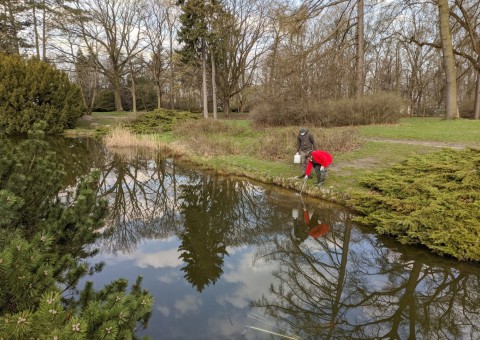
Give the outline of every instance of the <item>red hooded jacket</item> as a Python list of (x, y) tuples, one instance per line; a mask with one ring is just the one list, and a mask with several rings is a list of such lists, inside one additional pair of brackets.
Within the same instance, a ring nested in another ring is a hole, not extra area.
[[(333, 159), (332, 155), (327, 152), (323, 150), (314, 150), (311, 155), (314, 162), (326, 168), (332, 163)], [(306, 168), (305, 175), (309, 176), (313, 167), (313, 163), (309, 160), (309, 161)]]

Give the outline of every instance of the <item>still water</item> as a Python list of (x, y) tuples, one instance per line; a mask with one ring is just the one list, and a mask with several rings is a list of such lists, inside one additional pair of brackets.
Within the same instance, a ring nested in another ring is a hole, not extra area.
[(352, 222), (352, 213), (340, 206), (300, 196), (295, 193), (237, 178), (219, 176), (193, 168), (160, 154), (150, 155), (136, 151), (109, 152), (102, 146), (87, 139), (71, 139), (63, 142), (59, 154), (71, 167), (68, 181), (73, 185), (78, 177), (95, 167), (102, 170), (101, 195), (108, 200), (111, 210), (104, 230), (106, 235), (98, 245), (100, 252), (91, 262), (105, 262), (104, 270), (88, 278), (97, 289), (117, 278), (124, 277), (132, 284), (139, 275), (143, 277), (143, 285), (154, 297), (154, 308), (147, 329), (137, 331), (139, 336), (147, 335), (154, 339), (426, 339), (480, 339), (480, 296), (479, 291), (480, 265), (462, 263), (432, 255), (423, 249), (405, 246)]

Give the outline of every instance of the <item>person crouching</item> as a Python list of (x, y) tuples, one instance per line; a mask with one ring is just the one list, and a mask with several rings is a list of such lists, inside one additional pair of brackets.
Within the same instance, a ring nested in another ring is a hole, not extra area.
[(322, 150), (315, 150), (310, 152), (304, 157), (308, 159), (308, 163), (305, 172), (305, 178), (308, 178), (311, 172), (312, 168), (315, 169), (317, 180), (316, 185), (320, 186), (324, 183), (326, 176), (326, 172), (327, 172), (326, 168), (332, 163), (333, 159), (332, 155), (326, 151)]

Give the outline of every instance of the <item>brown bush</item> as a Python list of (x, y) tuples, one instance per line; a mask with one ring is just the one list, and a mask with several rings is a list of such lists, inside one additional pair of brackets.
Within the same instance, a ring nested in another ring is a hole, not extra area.
[[(173, 133), (180, 137), (185, 146), (193, 153), (205, 156), (240, 154), (253, 156), (261, 159), (290, 161), (296, 151), (296, 140), (300, 126), (276, 127), (264, 127), (256, 124), (253, 128), (234, 126), (219, 120), (204, 120), (200, 119), (192, 122), (185, 122), (174, 127)], [(316, 140), (318, 148), (326, 150), (335, 155), (357, 148), (361, 142), (356, 128), (352, 127), (329, 129), (303, 125), (309, 128)]]
[(329, 127), (338, 126), (349, 126), (388, 123), (394, 123), (398, 121), (405, 106), (404, 100), (399, 95), (388, 93), (379, 93), (372, 95), (368, 95), (358, 98), (346, 98), (338, 100), (316, 101), (294, 103), (281, 99), (264, 102), (257, 106), (251, 115), (258, 125), (268, 126), (304, 125)]
[[(288, 160), (292, 157), (296, 150), (296, 140), (300, 126), (293, 126), (284, 128), (274, 128), (266, 129), (265, 133), (260, 136), (258, 141), (251, 151), (256, 157), (266, 159), (279, 159)], [(315, 137), (317, 148), (328, 151), (333, 154), (337, 154), (342, 153), (356, 149), (361, 145), (361, 138), (356, 128), (352, 127), (329, 129), (321, 128), (309, 128), (310, 132)]]
[(196, 153), (206, 156), (210, 155), (235, 154), (241, 153), (240, 152), (239, 140), (229, 138), (245, 132), (245, 128), (237, 127), (219, 120), (207, 119), (200, 119), (193, 121), (188, 121), (184, 123), (176, 125), (173, 129), (174, 134), (181, 136), (182, 140), (186, 141), (191, 149)]

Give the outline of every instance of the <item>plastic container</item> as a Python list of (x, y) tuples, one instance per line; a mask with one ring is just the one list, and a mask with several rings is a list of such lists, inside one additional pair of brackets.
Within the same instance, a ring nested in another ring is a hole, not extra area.
[(300, 164), (301, 160), (301, 155), (298, 153), (294, 155), (294, 163), (296, 164)]

